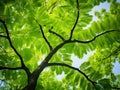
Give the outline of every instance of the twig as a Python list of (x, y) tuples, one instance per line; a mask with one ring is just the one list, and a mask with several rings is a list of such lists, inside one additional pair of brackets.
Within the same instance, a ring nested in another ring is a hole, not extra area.
[(64, 66), (72, 69), (77, 71), (83, 75), (88, 81), (92, 83), (92, 85), (96, 88), (95, 84), (98, 84), (94, 81), (91, 80), (91, 78), (90, 80), (86, 74), (77, 68), (64, 63), (48, 63), (48, 66)]
[[(107, 33), (113, 32), (116, 31), (120, 31), (118, 30), (109, 30), (111, 31), (106, 31), (102, 33), (97, 35), (98, 36), (93, 37), (93, 39), (87, 41), (73, 40), (66, 40), (61, 43), (54, 48), (43, 61), (41, 65), (39, 65), (39, 66), (34, 72), (34, 73), (41, 72), (41, 70), (43, 70), (43, 69), (47, 63), (48, 63), (52, 56), (61, 48), (66, 44), (71, 43), (76, 43), (74, 42), (81, 43), (89, 43), (95, 40), (97, 40), (95, 39)], [(43, 66), (44, 64), (44, 67)], [(42, 68), (42, 69), (41, 69), (41, 68)]]
[(45, 36), (41, 25), (39, 23), (39, 26), (41, 30), (43, 37), (48, 45), (50, 49), (51, 51), (52, 49), (52, 47), (49, 42)]
[(30, 73), (29, 69), (25, 66), (22, 56), (21, 56), (13, 45), (10, 37), (8, 29), (5, 23), (6, 22), (0, 19), (0, 22), (4, 25), (6, 32), (7, 36), (6, 36), (8, 40), (11, 47), (20, 59), (21, 63), (21, 67), (26, 71), (27, 75), (30, 75)]
[(35, 20), (38, 24), (40, 28), (42, 35), (45, 41), (49, 47), (51, 51), (53, 49), (51, 45), (50, 44), (50, 43), (47, 39), (44, 34), (43, 29), (42, 27), (36, 19)]
[(77, 17), (73, 27), (71, 30), (69, 40), (71, 40), (73, 35), (73, 33), (78, 22), (80, 14), (79, 9), (79, 4), (78, 0), (76, 0), (76, 4), (77, 12)]
[(64, 41), (65, 39), (59, 34), (58, 34), (55, 32), (51, 30), (49, 30), (49, 32), (54, 34)]
[(7, 36), (1, 35), (0, 36), (0, 37), (7, 38)]
[(22, 67), (18, 67), (14, 68), (10, 67), (0, 66), (0, 70), (6, 69), (10, 70), (14, 70), (23, 69)]
[(106, 57), (101, 60), (104, 60), (110, 57), (115, 54), (119, 54), (118, 53), (120, 50), (120, 46), (118, 47), (116, 48), (118, 49), (116, 49), (112, 52)]

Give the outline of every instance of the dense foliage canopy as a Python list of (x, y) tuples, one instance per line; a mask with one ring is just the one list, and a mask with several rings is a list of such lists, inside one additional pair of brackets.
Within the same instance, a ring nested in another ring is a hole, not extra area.
[[(113, 66), (116, 61), (120, 62), (120, 3), (115, 0), (0, 0), (0, 90), (61, 90), (111, 90), (116, 89), (114, 90), (120, 89), (120, 74), (113, 73)], [(73, 61), (71, 58), (71, 55), (74, 55), (81, 59), (85, 54), (94, 50), (94, 54), (91, 55), (86, 62), (85, 62), (78, 68), (72, 65)], [(108, 12), (104, 9), (95, 12), (95, 14), (98, 19), (97, 21), (92, 21), (93, 16), (88, 13), (96, 6), (103, 2), (108, 2), (110, 5), (110, 9)], [(59, 80), (55, 78), (60, 75), (64, 73), (64, 77)]]

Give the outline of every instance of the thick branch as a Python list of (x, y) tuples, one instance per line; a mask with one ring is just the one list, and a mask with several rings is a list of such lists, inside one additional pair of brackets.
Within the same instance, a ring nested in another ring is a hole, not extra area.
[(70, 41), (72, 42), (85, 43), (89, 43), (94, 41), (99, 37), (105, 34), (113, 32), (120, 32), (120, 30), (108, 30), (110, 31), (106, 31), (97, 35), (90, 40), (84, 41), (77, 40), (75, 39)]
[(7, 38), (7, 36), (1, 35), (0, 36), (0, 37)]
[[(34, 90), (37, 83), (37, 80), (40, 74), (47, 65), (48, 67), (48, 63), (49, 61), (56, 52), (63, 46), (70, 41), (64, 41), (58, 45), (52, 50), (51, 51), (47, 56), (42, 62), (32, 73), (30, 78), (29, 83), (26, 87), (23, 88), (23, 90)], [(34, 86), (33, 87), (33, 88), (30, 87)], [(31, 82), (32, 82), (32, 83), (31, 84)]]
[(10, 70), (14, 70), (23, 69), (22, 67), (11, 68), (11, 67), (0, 66), (0, 70), (6, 69)]
[(44, 61), (43, 59), (43, 61), (39, 67), (33, 72), (37, 74), (35, 75), (38, 76), (40, 72), (44, 69), (51, 58), (58, 50), (66, 44), (71, 43), (77, 42), (80, 43), (89, 43), (95, 40), (99, 37), (107, 33), (113, 32), (116, 31), (120, 31), (118, 30), (109, 30), (111, 31), (106, 31), (102, 33), (97, 35), (98, 36), (93, 37), (93, 39), (87, 41), (73, 40), (66, 40), (64, 41), (53, 49), (48, 55), (45, 59)]
[(56, 52), (66, 44), (70, 42), (67, 40), (63, 42), (56, 46), (47, 56), (38, 67), (36, 70), (35, 69), (33, 73), (35, 73), (35, 76), (38, 76), (41, 71), (42, 73), (42, 71), (47, 65), (49, 61)]
[(49, 30), (49, 32), (54, 34), (64, 41), (65, 39), (59, 34), (58, 34), (55, 32), (51, 30)]
[(20, 59), (22, 68), (26, 71), (27, 75), (30, 75), (30, 73), (29, 69), (25, 66), (22, 56), (21, 56), (13, 45), (10, 37), (8, 29), (5, 23), (6, 22), (0, 19), (0, 22), (4, 25), (6, 32), (7, 36), (6, 36), (8, 40), (11, 47)]
[(73, 35), (74, 30), (78, 22), (80, 14), (79, 9), (79, 4), (78, 0), (76, 0), (76, 4), (77, 12), (77, 17), (73, 27), (71, 30), (71, 31), (70, 35), (69, 40), (71, 40)]
[(92, 83), (95, 88), (96, 88), (95, 83), (96, 85), (96, 82), (91, 80), (92, 79), (88, 79), (90, 78), (83, 72), (77, 68), (74, 67), (64, 63), (48, 63), (48, 66), (62, 66), (70, 68), (77, 71), (83, 75), (88, 81)]

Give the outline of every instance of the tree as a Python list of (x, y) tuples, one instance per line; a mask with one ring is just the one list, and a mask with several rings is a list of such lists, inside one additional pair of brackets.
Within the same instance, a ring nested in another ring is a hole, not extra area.
[[(1, 0), (0, 3), (0, 88), (4, 90), (38, 90), (79, 90), (77, 89), (84, 90), (107, 90), (120, 89), (120, 75), (116, 75), (112, 72), (113, 64), (117, 59), (120, 63), (120, 22), (119, 24), (120, 19), (119, 14), (120, 16), (120, 4), (114, 0), (107, 0), (109, 3), (110, 3), (110, 11), (106, 12), (104, 8), (100, 12), (96, 11), (95, 14), (98, 18), (98, 21), (94, 21), (88, 29), (83, 29), (92, 21), (92, 17), (89, 13), (93, 7), (100, 4), (100, 2), (105, 2), (106, 0), (23, 0), (19, 1), (20, 0)], [(93, 55), (91, 55), (87, 61), (82, 64), (79, 68), (72, 66), (71, 54), (73, 54), (80, 58), (85, 54), (91, 51), (95, 51)], [(64, 78), (60, 82), (54, 78), (64, 72), (65, 74)]]

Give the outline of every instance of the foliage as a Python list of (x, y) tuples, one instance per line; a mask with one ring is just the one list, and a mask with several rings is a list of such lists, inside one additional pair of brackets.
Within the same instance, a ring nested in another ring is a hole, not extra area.
[[(120, 62), (120, 27), (120, 3), (115, 0), (0, 0), (0, 90), (36, 90), (53, 90), (98, 90), (105, 90), (120, 89), (120, 75), (115, 75), (112, 71), (113, 67), (113, 63), (117, 60)], [(71, 59), (71, 55), (73, 54), (78, 57), (82, 59), (83, 55), (91, 51), (95, 51), (95, 53), (89, 57), (89, 59), (85, 62), (78, 68), (72, 66), (73, 61)], [(106, 1), (110, 4), (110, 11), (108, 12), (104, 9), (95, 12), (96, 18), (97, 16), (99, 20), (91, 22), (93, 16), (89, 14), (93, 7), (101, 3)], [(64, 76), (60, 81), (56, 79), (57, 76), (62, 74), (64, 71)], [(84, 28), (88, 26), (91, 23), (91, 26), (85, 29)]]

